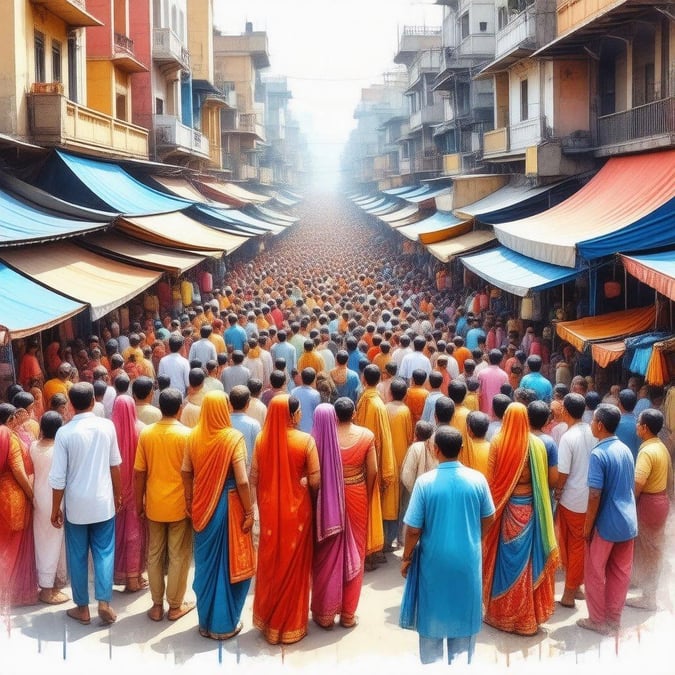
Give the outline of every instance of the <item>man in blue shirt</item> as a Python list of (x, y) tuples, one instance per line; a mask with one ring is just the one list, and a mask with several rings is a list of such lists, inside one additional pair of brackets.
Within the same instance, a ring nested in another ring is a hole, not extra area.
[[(438, 468), (421, 475), (416, 481), (404, 520), (407, 527), (400, 572), (406, 579), (400, 622), (401, 627), (418, 630), (420, 659), (423, 664), (440, 661), (443, 656), (443, 640), (447, 642), (448, 664), (459, 651), (467, 651), (470, 663), (476, 636), (482, 625), (482, 561), (481, 540), (494, 518), (495, 509), (487, 482), (482, 474), (461, 464), (457, 459), (462, 443), (461, 433), (450, 426), (439, 426), (434, 437), (434, 450), (439, 463)], [(409, 621), (409, 608), (417, 602), (416, 620)]]
[(248, 387), (243, 385), (235, 385), (232, 389), (229, 395), (232, 411), (230, 415), (232, 427), (238, 430), (243, 434), (246, 446), (247, 454), (247, 467), (250, 467), (252, 455), (256, 439), (261, 430), (260, 422), (246, 414), (251, 397)]
[(301, 418), (296, 428), (307, 433), (311, 433), (313, 425), (314, 411), (321, 401), (319, 392), (313, 387), (316, 377), (316, 371), (310, 367), (302, 369), (300, 376), (303, 384), (294, 388), (290, 392), (291, 396), (296, 397), (300, 402)]
[(619, 400), (619, 409), (621, 413), (621, 418), (615, 434), (630, 450), (635, 461), (637, 457), (640, 444), (640, 440), (637, 434), (637, 418), (634, 412), (637, 402), (637, 397), (635, 393), (632, 389), (627, 388), (620, 391), (618, 398)]
[(542, 365), (542, 360), (540, 356), (536, 355), (532, 355), (527, 358), (526, 364), (529, 370), (528, 374), (522, 378), (519, 387), (526, 389), (532, 389), (536, 394), (538, 400), (542, 400), (550, 404), (552, 397), (552, 384), (540, 372)]
[(227, 318), (230, 327), (225, 331), (223, 336), (227, 347), (230, 352), (238, 350), (239, 351), (246, 352), (248, 348), (246, 331), (238, 323), (238, 319), (236, 314), (230, 313)]
[(621, 416), (619, 408), (610, 404), (600, 404), (595, 411), (590, 430), (599, 442), (591, 452), (588, 475), (589, 495), (583, 534), (587, 542), (584, 569), (584, 582), (589, 618), (579, 619), (577, 623), (580, 627), (603, 634), (616, 633), (620, 626), (621, 616), (630, 582), (633, 558), (634, 540), (637, 535), (637, 517), (634, 493), (634, 461), (629, 448), (617, 438), (616, 432)]

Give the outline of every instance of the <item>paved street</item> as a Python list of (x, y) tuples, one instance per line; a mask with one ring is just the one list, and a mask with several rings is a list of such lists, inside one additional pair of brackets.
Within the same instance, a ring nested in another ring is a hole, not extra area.
[[(176, 622), (153, 623), (144, 615), (150, 604), (148, 591), (131, 596), (116, 592), (113, 602), (120, 618), (111, 628), (99, 628), (94, 617), (90, 626), (82, 626), (65, 617), (66, 605), (59, 607), (38, 606), (21, 610), (7, 619), (6, 629), (0, 635), (0, 674), (9, 675), (16, 673), (120, 673), (156, 672), (180, 669), (180, 673), (251, 672), (315, 672), (330, 673), (435, 671), (436, 667), (420, 667), (417, 655), (417, 634), (399, 629), (397, 624), (402, 585), (398, 567), (398, 554), (388, 556), (389, 563), (366, 575), (359, 610), (360, 626), (350, 631), (337, 627), (327, 632), (310, 623), (309, 635), (298, 644), (282, 648), (268, 645), (251, 625), (252, 592), (243, 611), (244, 630), (235, 640), (221, 644), (198, 636), (195, 612)], [(486, 626), (479, 635), (471, 672), (558, 673), (639, 673), (675, 673), (672, 651), (675, 629), (673, 570), (675, 566), (675, 526), (671, 517), (667, 545), (669, 559), (662, 586), (660, 611), (653, 613), (626, 608), (623, 615), (624, 627), (618, 641), (582, 630), (575, 625), (575, 619), (586, 615), (585, 602), (578, 602), (576, 611), (559, 607), (540, 635), (525, 638), (502, 633)], [(456, 663), (454, 670), (467, 670), (466, 663)], [(558, 582), (557, 597), (562, 591)]]

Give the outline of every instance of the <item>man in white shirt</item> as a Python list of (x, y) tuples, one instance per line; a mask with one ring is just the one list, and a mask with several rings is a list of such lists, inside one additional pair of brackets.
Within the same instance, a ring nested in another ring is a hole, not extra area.
[(417, 336), (413, 341), (414, 352), (406, 355), (402, 360), (397, 374), (409, 383), (412, 376), (412, 372), (417, 369), (422, 369), (428, 376), (431, 371), (431, 364), (429, 358), (422, 353), (426, 345), (425, 337)]
[(179, 335), (171, 335), (169, 342), (170, 353), (160, 359), (158, 371), (158, 375), (167, 375), (170, 379), (170, 387), (178, 389), (184, 396), (189, 386), (189, 374), (190, 368), (188, 360), (179, 353), (184, 343), (184, 338)]
[(85, 625), (90, 623), (88, 577), (88, 560), (90, 550), (93, 559), (95, 583), (95, 596), (98, 603), (98, 614), (103, 624), (112, 624), (117, 617), (111, 606), (115, 545), (115, 514), (122, 504), (120, 465), (122, 461), (118, 446), (115, 428), (112, 421), (93, 415), (94, 393), (91, 383), (74, 383), (69, 392), (70, 401), (75, 411), (74, 418), (57, 432), (54, 445), (52, 466), (49, 476), (49, 483), (53, 491), (51, 521), (54, 527), (61, 528), (64, 524), (64, 514), (61, 507), (65, 491), (65, 538), (67, 558), (75, 607), (67, 611), (68, 616)]
[(205, 368), (205, 364), (210, 360), (217, 360), (217, 352), (213, 343), (210, 339), (212, 332), (212, 326), (209, 324), (203, 324), (200, 329), (200, 339), (196, 341), (191, 345), (188, 356), (188, 361), (198, 360), (201, 364), (201, 368)]
[(575, 597), (580, 597), (579, 588), (584, 578), (584, 558), (585, 541), (583, 535), (583, 530), (588, 503), (588, 471), (591, 452), (598, 442), (592, 433), (590, 425), (582, 421), (585, 408), (585, 399), (581, 394), (569, 393), (563, 399), (563, 419), (569, 427), (561, 437), (558, 450), (558, 479), (554, 497), (559, 501), (557, 512), (559, 531), (559, 541), (562, 561), (565, 568), (565, 583), (564, 592), (560, 602), (564, 607), (575, 607)]

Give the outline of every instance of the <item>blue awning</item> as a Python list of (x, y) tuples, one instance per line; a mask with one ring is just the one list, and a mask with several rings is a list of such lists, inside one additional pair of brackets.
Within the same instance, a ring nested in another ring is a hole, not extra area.
[(291, 216), (269, 208), (268, 206), (258, 205), (254, 205), (250, 207), (252, 211), (259, 214), (264, 217), (271, 217), (278, 221), (291, 225), (298, 222), (299, 218)]
[(430, 190), (426, 185), (427, 188), (425, 192), (419, 194), (411, 195), (407, 195), (403, 198), (407, 201), (411, 203), (419, 203), (428, 199), (434, 198), (446, 194), (450, 194), (453, 188), (446, 186), (434, 190)]
[(19, 339), (47, 329), (84, 310), (87, 305), (62, 296), (24, 276), (0, 262), (0, 285), (4, 291), (0, 294), (0, 324), (6, 327), (9, 331), (11, 339)]
[(203, 205), (196, 205), (194, 215), (202, 222), (201, 215), (209, 216), (215, 223), (208, 223), (220, 228), (224, 224), (232, 224), (239, 227), (242, 232), (245, 231), (250, 234), (261, 234), (270, 233), (277, 234), (285, 230), (284, 226), (277, 225), (255, 218), (235, 209), (218, 209)]
[(381, 215), (390, 213), (400, 208), (401, 204), (398, 202), (388, 200), (378, 207), (374, 209), (369, 209), (368, 211), (371, 215), (379, 217)]
[(34, 206), (10, 194), (4, 190), (0, 190), (0, 246), (12, 246), (29, 243), (45, 242), (104, 229), (108, 226), (108, 222), (95, 222), (63, 217), (47, 210)]
[(374, 202), (370, 202), (366, 205), (362, 207), (365, 211), (369, 213), (373, 210), (375, 210), (382, 206), (383, 204), (387, 203), (387, 199), (383, 197), (378, 197)]
[(131, 216), (157, 214), (181, 210), (190, 206), (192, 202), (155, 190), (138, 181), (116, 164), (72, 155), (56, 150), (41, 171), (37, 181), (38, 186), (67, 201), (97, 209), (112, 211)]
[[(453, 230), (457, 230), (454, 236), (465, 233), (469, 228), (462, 228), (458, 227), (468, 223), (468, 221), (460, 219), (450, 213), (446, 212), (437, 211), (430, 216), (422, 219), (412, 224), (397, 228), (397, 232), (414, 241), (420, 240), (423, 243), (432, 243), (446, 239), (453, 236)], [(425, 239), (424, 235), (432, 235), (436, 235)]]
[(544, 290), (575, 279), (579, 275), (579, 270), (554, 265), (529, 258), (507, 248), (501, 246), (485, 252), (470, 256), (460, 258), (465, 267), (490, 283), (510, 293), (523, 297), (531, 290)]

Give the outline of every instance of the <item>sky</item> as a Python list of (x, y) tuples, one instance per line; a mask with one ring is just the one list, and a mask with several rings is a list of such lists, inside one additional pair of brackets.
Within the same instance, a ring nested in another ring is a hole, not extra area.
[(217, 29), (226, 34), (243, 34), (247, 20), (253, 23), (253, 29), (267, 32), (271, 67), (263, 72), (288, 76), (288, 86), (293, 96), (290, 106), (303, 128), (307, 128), (307, 137), (313, 157), (314, 173), (318, 183), (336, 183), (340, 156), (351, 129), (355, 128), (354, 111), (360, 99), (361, 89), (383, 81), (383, 74), (397, 67), (393, 60), (403, 25), (441, 26), (442, 7), (426, 0), (214, 0), (214, 22)]

